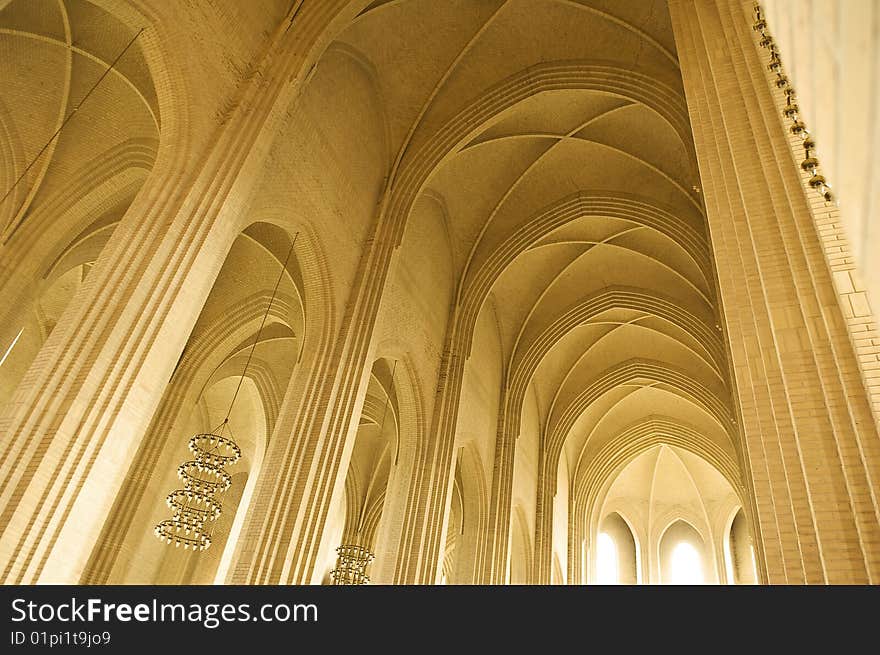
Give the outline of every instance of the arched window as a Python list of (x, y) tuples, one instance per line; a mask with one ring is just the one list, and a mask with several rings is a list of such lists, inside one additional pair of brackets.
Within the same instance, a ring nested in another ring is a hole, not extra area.
[[(639, 584), (638, 563), (638, 551), (634, 535), (628, 523), (617, 512), (613, 512), (602, 520), (599, 526), (600, 533), (597, 539), (596, 550), (596, 583), (601, 584)], [(611, 573), (613, 563), (613, 576)]]
[(618, 555), (616, 546), (612, 537), (603, 531), (598, 535), (597, 542), (597, 555), (596, 559), (597, 573), (597, 584), (619, 584), (619, 578)]
[(692, 525), (683, 520), (677, 520), (664, 531), (659, 544), (660, 566), (660, 580), (662, 584), (693, 585), (717, 581), (712, 576), (711, 560), (702, 537)]
[(671, 560), (671, 574), (670, 583), (687, 585), (700, 584), (704, 583), (701, 558), (694, 546), (687, 542), (679, 542), (674, 548)]
[(25, 328), (21, 328), (16, 335), (9, 346), (5, 351), (0, 360), (0, 365), (2, 365), (14, 348), (22, 334)]

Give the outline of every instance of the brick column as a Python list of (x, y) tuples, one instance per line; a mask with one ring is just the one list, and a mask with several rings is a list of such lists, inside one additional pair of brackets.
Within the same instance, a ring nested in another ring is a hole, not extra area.
[(501, 409), (498, 419), (494, 455), (493, 477), (491, 487), (487, 539), (490, 549), (483, 575), (485, 584), (507, 584), (508, 567), (513, 483), (517, 435), (511, 426), (510, 413), (506, 406), (508, 395), (505, 391), (502, 395)]
[(753, 43), (751, 4), (742, 0), (670, 0), (669, 4), (693, 130), (721, 296), (741, 428), (743, 461), (755, 519), (756, 557), (769, 583), (876, 583), (880, 578), (880, 525), (877, 499), (880, 476), (880, 439), (838, 294), (813, 215), (765, 72), (767, 63)]

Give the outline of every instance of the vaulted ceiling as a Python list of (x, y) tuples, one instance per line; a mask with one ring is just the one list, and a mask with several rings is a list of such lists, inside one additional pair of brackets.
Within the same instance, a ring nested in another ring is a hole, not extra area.
[[(75, 203), (128, 170), (135, 191), (155, 160), (160, 124), (158, 102), (151, 76), (137, 43), (129, 44), (137, 33), (95, 4), (81, 0), (15, 0), (4, 6), (0, 31), (0, 77), (3, 81), (3, 93), (0, 97), (0, 164), (3, 190), (16, 186), (0, 207), (0, 220), (4, 240), (26, 223), (47, 225), (45, 213), (50, 217), (52, 230), (70, 229), (69, 240), (86, 227), (65, 214), (75, 214)], [(117, 206), (103, 207), (104, 212), (122, 214), (134, 192), (115, 198)], [(66, 217), (73, 225), (61, 225)], [(89, 218), (101, 220), (93, 212)], [(51, 139), (60, 130), (57, 140)]]
[[(367, 5), (328, 48), (328, 56), (341, 51), (367, 71), (380, 109), (387, 172), (401, 187), (414, 178), (416, 199), (443, 207), (454, 289), (463, 331), (474, 332), (482, 314), (492, 312), (510, 410), (517, 414), (528, 400), (536, 406), (543, 446), (576, 476), (586, 476), (593, 460), (623, 436), (653, 421), (705, 439), (733, 457), (728, 376), (693, 144), (668, 12), (664, 1), (560, 0), (380, 0)], [(111, 15), (85, 0), (14, 0), (5, 9), (0, 42), (0, 72), (4, 80), (2, 121), (4, 174), (22, 178), (0, 212), (4, 233), (41, 226), (41, 211), (50, 212), (54, 230), (70, 231), (70, 238), (57, 240), (83, 252), (54, 252), (46, 264), (57, 276), (94, 258), (106, 238), (90, 249), (81, 245), (93, 232), (108, 235), (154, 160), (160, 121), (155, 89), (137, 44), (125, 50), (134, 33)], [(101, 162), (107, 162), (107, 177), (120, 179), (112, 205), (59, 214), (59, 203), (100, 186)], [(61, 135), (26, 173), (24, 168), (75, 108)], [(345, 111), (344, 98), (327, 112)], [(33, 103), (35, 82), (42, 102)]]
[(498, 331), (504, 379), (516, 413), (530, 395), (537, 406), (544, 446), (554, 456), (564, 456), (569, 470), (583, 476), (606, 445), (649, 421), (659, 421), (682, 434), (699, 435), (735, 460), (726, 358), (722, 342), (714, 279), (693, 145), (668, 13), (663, 0), (636, 2), (554, 0), (462, 1), (396, 0), (371, 3), (331, 46), (359, 59), (372, 76), (384, 113), (387, 156), (392, 173), (430, 166), (418, 193), (443, 208), (463, 330), (474, 330), (480, 314), (491, 310)]

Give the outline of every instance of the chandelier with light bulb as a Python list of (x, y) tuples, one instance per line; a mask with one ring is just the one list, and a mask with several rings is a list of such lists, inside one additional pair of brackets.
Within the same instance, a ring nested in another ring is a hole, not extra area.
[(178, 489), (166, 496), (166, 503), (173, 512), (173, 517), (162, 521), (153, 528), (156, 535), (167, 543), (186, 549), (205, 550), (211, 545), (211, 536), (206, 527), (208, 523), (217, 519), (221, 514), (222, 506), (214, 497), (231, 487), (231, 476), (223, 468), (240, 460), (241, 450), (233, 440), (220, 435), (228, 423), (228, 417), (218, 429), (210, 433), (196, 434), (189, 440), (188, 447), (194, 458), (181, 464), (177, 470), (178, 477), (183, 483), (183, 489)]
[(197, 551), (206, 550), (212, 543), (209, 524), (221, 516), (222, 506), (215, 496), (229, 490), (233, 480), (225, 468), (237, 462), (243, 453), (232, 437), (229, 418), (267, 319), (298, 237), (298, 231), (292, 241), (248, 356), (225, 418), (219, 427), (208, 433), (196, 434), (189, 439), (188, 448), (194, 458), (178, 465), (177, 476), (182, 482), (183, 488), (171, 492), (165, 499), (166, 504), (172, 511), (172, 517), (161, 521), (154, 528), (154, 534), (165, 543)]
[(369, 583), (369, 578), (366, 574), (366, 567), (374, 560), (374, 554), (366, 547), (354, 544), (343, 544), (336, 548), (338, 558), (337, 567), (330, 572), (332, 585), (364, 585)]

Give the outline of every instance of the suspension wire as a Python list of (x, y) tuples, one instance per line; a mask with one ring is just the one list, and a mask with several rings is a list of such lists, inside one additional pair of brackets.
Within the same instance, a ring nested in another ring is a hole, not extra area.
[[(110, 72), (139, 36), (144, 32), (145, 28), (141, 28), (130, 40), (122, 50), (110, 64), (79, 102), (64, 119), (60, 125), (34, 158), (25, 168), (21, 174), (9, 188), (0, 200), (0, 206), (5, 201), (33, 166), (40, 158), (52, 142), (59, 134), (69, 121), (97, 87)], [(18, 214), (26, 201), (26, 198), (22, 202), (13, 217)]]
[(269, 314), (280, 284), (287, 269), (287, 266), (294, 249), (299, 234), (299, 230), (295, 235), (293, 239), (281, 269), (265, 312), (253, 343), (237, 386), (232, 398), (230, 405), (223, 423), (224, 426), (228, 426), (230, 416), (245, 376), (250, 365), (255, 348), (260, 339), (262, 331)]
[[(206, 532), (209, 539), (213, 540), (214, 535), (218, 528), (218, 520), (214, 520), (210, 522), (210, 526), (206, 527)], [(235, 441), (234, 435), (231, 428), (228, 424), (228, 419), (224, 421), (221, 427), (226, 427), (229, 432), (229, 438), (233, 441)], [(212, 450), (212, 452), (218, 452), (220, 447), (218, 443)]]

